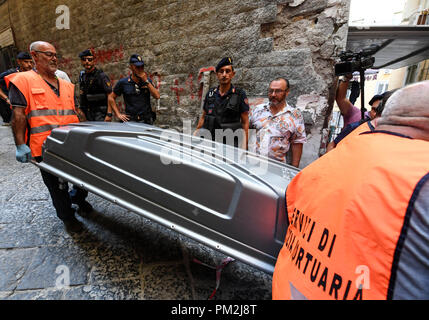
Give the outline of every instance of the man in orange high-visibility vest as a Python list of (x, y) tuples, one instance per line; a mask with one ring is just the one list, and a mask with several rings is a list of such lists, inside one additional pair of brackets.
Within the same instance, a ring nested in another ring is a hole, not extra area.
[(341, 145), (302, 170), (288, 185), (286, 193), (286, 203), (289, 225), (283, 246), (278, 257), (273, 277), (273, 299), (328, 299), (351, 300), (406, 299), (429, 299), (429, 110), (427, 104), (429, 100), (429, 80), (406, 87), (398, 91), (390, 97), (374, 131), (368, 131), (345, 138)]
[[(35, 69), (17, 74), (5, 80), (9, 83), (9, 97), (13, 110), (12, 128), (16, 145), (16, 160), (23, 163), (29, 162), (33, 158), (38, 162), (42, 161), (42, 145), (53, 129), (60, 126), (79, 122), (75, 108), (74, 85), (56, 77), (55, 73), (57, 69), (57, 56), (55, 47), (47, 42), (38, 41), (31, 44), (30, 51), (35, 63)], [(82, 230), (81, 222), (75, 218), (72, 201), (79, 205), (79, 209), (87, 212), (92, 210), (92, 206), (86, 202), (87, 191), (74, 187), (72, 199), (68, 192), (68, 188), (61, 183), (57, 177), (45, 171), (41, 170), (43, 180), (48, 189), (58, 216), (64, 223), (67, 230), (74, 232)]]

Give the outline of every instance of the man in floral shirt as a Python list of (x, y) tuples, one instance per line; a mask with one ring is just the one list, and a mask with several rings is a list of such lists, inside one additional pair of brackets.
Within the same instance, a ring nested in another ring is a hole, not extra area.
[(256, 153), (282, 162), (286, 162), (286, 155), (290, 148), (292, 152), (292, 165), (298, 168), (302, 156), (303, 144), (306, 143), (306, 136), (304, 122), (301, 111), (287, 104), (286, 99), (290, 92), (289, 81), (286, 79), (280, 78), (271, 82), (268, 92), (269, 101), (269, 105), (257, 105), (250, 113), (249, 118), (252, 129), (256, 129), (256, 135), (251, 140), (249, 144), (249, 150)]

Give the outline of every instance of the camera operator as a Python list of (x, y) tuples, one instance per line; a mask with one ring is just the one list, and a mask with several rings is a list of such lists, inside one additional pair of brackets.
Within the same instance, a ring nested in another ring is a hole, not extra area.
[[(353, 105), (347, 97), (347, 91), (349, 84), (350, 80), (352, 79), (352, 75), (347, 75), (340, 78), (340, 82), (337, 89), (336, 96), (336, 101), (344, 120), (344, 128), (350, 124), (361, 120), (361, 110), (357, 107)], [(381, 99), (376, 99), (377, 95), (372, 98), (371, 111), (365, 113), (365, 119), (374, 119), (375, 115), (375, 110), (381, 102)]]
[[(372, 68), (375, 62), (375, 57), (373, 57), (381, 48), (381, 46), (373, 44), (371, 46), (364, 48), (358, 53), (353, 53), (351, 50), (342, 52), (339, 56), (341, 62), (335, 65), (335, 74), (338, 76), (344, 76), (340, 78), (340, 83), (337, 89), (336, 100), (344, 120), (344, 128), (351, 123), (361, 120), (363, 121), (367, 119), (374, 119), (375, 115), (375, 110), (380, 102), (375, 105), (372, 105), (373, 110), (369, 113), (365, 110), (364, 102), (365, 74), (365, 70)], [(347, 91), (349, 84), (354, 72), (359, 72), (360, 76), (361, 102), (361, 109), (354, 106), (347, 98)], [(374, 97), (372, 101), (376, 98)]]
[(366, 131), (374, 131), (377, 124), (377, 119), (381, 116), (388, 99), (395, 93), (397, 89), (388, 91), (380, 95), (375, 95), (369, 103), (372, 107), (370, 113), (370, 118), (365, 119), (354, 122), (344, 127), (340, 134), (335, 138), (335, 140), (329, 143), (327, 148), (327, 152), (329, 152), (335, 148), (340, 142), (352, 132), (356, 135)]

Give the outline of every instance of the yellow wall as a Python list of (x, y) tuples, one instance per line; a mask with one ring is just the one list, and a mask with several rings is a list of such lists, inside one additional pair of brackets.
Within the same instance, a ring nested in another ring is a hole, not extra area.
[(403, 67), (405, 68), (395, 69), (397, 70), (392, 70), (392, 74), (390, 79), (389, 82), (389, 89), (391, 90), (401, 88), (404, 84), (405, 78), (407, 74), (407, 67)]

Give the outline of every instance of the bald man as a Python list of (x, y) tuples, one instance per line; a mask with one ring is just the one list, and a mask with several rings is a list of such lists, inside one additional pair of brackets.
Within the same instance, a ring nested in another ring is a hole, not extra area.
[[(52, 44), (38, 40), (30, 45), (30, 53), (35, 63), (35, 69), (27, 72), (17, 74), (5, 80), (10, 82), (9, 98), (13, 109), (12, 127), (16, 146), (16, 158), (18, 162), (26, 163), (33, 159), (38, 162), (42, 161), (42, 145), (53, 129), (63, 125), (79, 122), (76, 112), (73, 84), (61, 79), (56, 76), (57, 66), (57, 53), (55, 48)], [(41, 169), (42, 178), (50, 193), (57, 215), (64, 223), (68, 231), (77, 232), (82, 230), (81, 223), (76, 219), (72, 202), (78, 204), (81, 213), (89, 213), (93, 208), (85, 199), (88, 194), (85, 190), (75, 187), (69, 196), (68, 188), (64, 188), (57, 177)]]
[(384, 299), (429, 299), (429, 109), (427, 105), (429, 98), (429, 80), (406, 87), (398, 91), (390, 97), (374, 131), (367, 131), (344, 140), (341, 145), (300, 172), (288, 186), (286, 194), (289, 225), (284, 245), (278, 257), (273, 278), (273, 299), (339, 299), (343, 300)]

